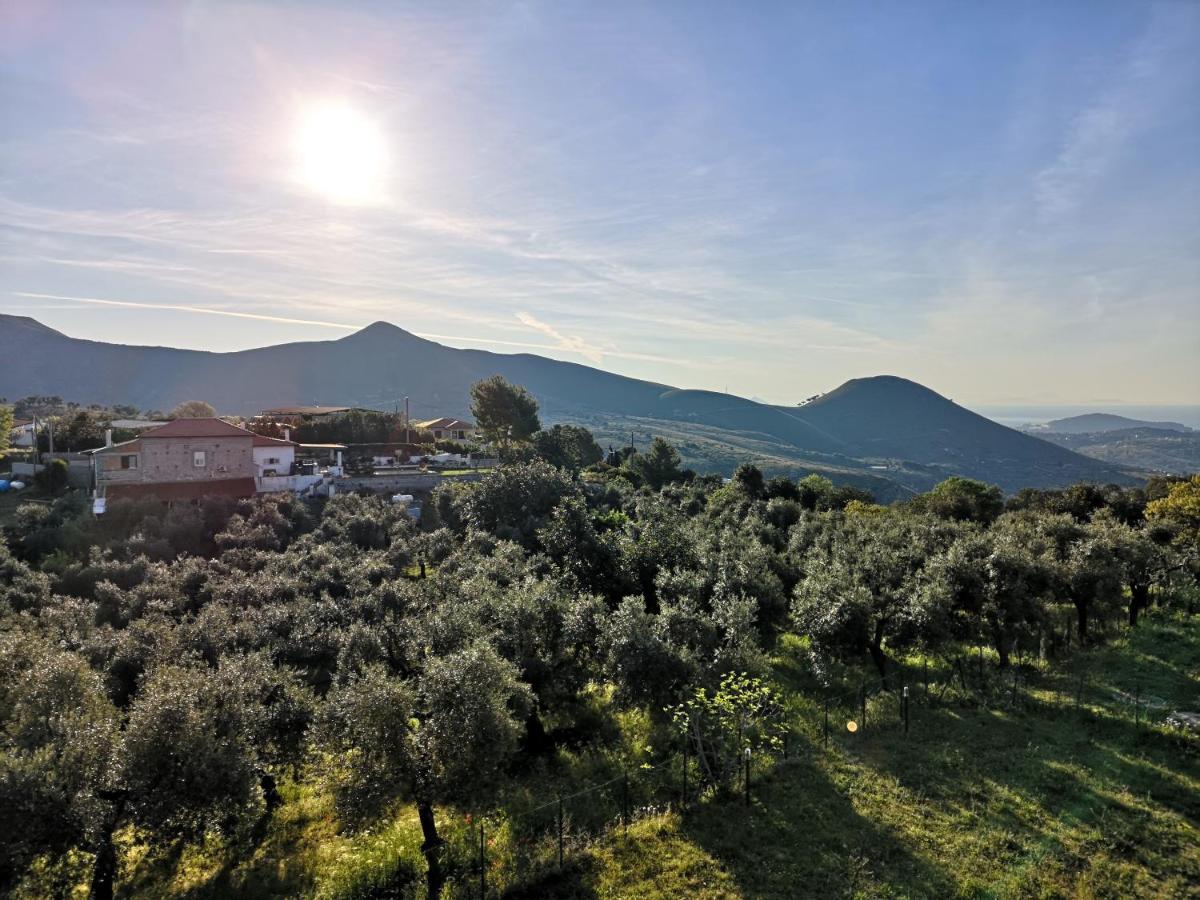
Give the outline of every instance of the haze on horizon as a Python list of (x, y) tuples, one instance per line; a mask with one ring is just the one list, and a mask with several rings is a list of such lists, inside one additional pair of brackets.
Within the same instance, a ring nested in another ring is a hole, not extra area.
[(450, 345), (539, 353), (652, 380), (791, 403), (857, 376), (888, 373), (915, 379), (964, 403), (1200, 403), (1200, 5), (1188, 2), (760, 4), (493, 2), (453, 6), (410, 3), (4, 2), (0, 7), (0, 312), (28, 315), (75, 337), (218, 350), (339, 337), (380, 318)]

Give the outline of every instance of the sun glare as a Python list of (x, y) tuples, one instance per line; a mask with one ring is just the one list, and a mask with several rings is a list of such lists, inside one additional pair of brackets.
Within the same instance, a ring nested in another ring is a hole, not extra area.
[(298, 180), (303, 186), (333, 202), (348, 205), (367, 205), (383, 202), (388, 159), (387, 148), (381, 132), (375, 123), (359, 112), (343, 104), (325, 103), (309, 108), (302, 117), (296, 137), (295, 148)]

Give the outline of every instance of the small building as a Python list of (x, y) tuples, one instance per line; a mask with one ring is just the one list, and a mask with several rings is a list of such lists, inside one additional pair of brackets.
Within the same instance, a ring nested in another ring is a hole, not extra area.
[[(210, 495), (249, 497), (257, 493), (254, 433), (216, 418), (183, 418), (145, 431), (135, 439), (90, 451), (96, 496), (107, 501), (114, 499), (150, 497), (166, 502), (191, 501)], [(264, 452), (283, 455), (283, 451), (271, 448)]]
[(252, 453), (257, 477), (270, 477), (293, 474), (296, 451), (300, 445), (290, 440), (268, 437), (254, 434), (252, 445)]
[(342, 467), (343, 453), (347, 451), (347, 445), (338, 443), (303, 443), (298, 445), (302, 459), (314, 461), (317, 465)]
[(430, 431), (436, 440), (470, 441), (474, 439), (477, 427), (469, 421), (448, 417), (443, 417), (435, 419), (414, 423), (414, 427), (422, 431)]
[(14, 419), (10, 433), (10, 445), (14, 448), (26, 449), (33, 447), (36, 439), (35, 434), (35, 420), (20, 420)]

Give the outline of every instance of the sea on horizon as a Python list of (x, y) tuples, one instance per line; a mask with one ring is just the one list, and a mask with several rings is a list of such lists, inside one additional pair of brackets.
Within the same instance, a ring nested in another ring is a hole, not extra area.
[(1146, 421), (1166, 421), (1175, 422), (1200, 430), (1200, 405), (1131, 405), (1111, 404), (1107, 405), (985, 405), (969, 407), (975, 412), (1001, 424), (1011, 427), (1034, 424), (1041, 424), (1052, 420), (1092, 413), (1108, 413)]

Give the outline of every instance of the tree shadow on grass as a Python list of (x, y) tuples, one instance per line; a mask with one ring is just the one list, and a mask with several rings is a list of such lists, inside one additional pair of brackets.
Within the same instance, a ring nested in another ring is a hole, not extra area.
[(500, 895), (506, 900), (581, 900), (589, 900), (600, 896), (597, 886), (600, 862), (588, 852), (568, 859), (562, 869), (548, 869), (528, 879), (519, 885), (510, 887)]
[(850, 799), (811, 758), (800, 758), (782, 764), (753, 787), (751, 806), (733, 800), (696, 805), (684, 820), (685, 834), (730, 870), (741, 892), (749, 897), (788, 898), (872, 895), (948, 896), (956, 892), (950, 875), (930, 860), (915, 855), (890, 828), (861, 816)]
[(1063, 880), (1072, 885), (1093, 865), (1103, 872), (1125, 863), (1136, 869), (1129, 875), (1161, 890), (1172, 877), (1187, 878), (1186, 835), (1200, 820), (1200, 795), (1193, 788), (1200, 778), (1194, 741), (1136, 724), (1120, 710), (1075, 711), (1070, 707), (1033, 704), (1015, 709), (944, 707), (914, 710), (912, 731), (906, 739), (898, 729), (881, 729), (851, 750), (863, 765), (894, 780), (908, 796), (945, 820), (979, 836), (975, 848), (977, 858), (963, 865), (1023, 881), (1047, 877), (1036, 869), (1044, 863), (1060, 866)]

